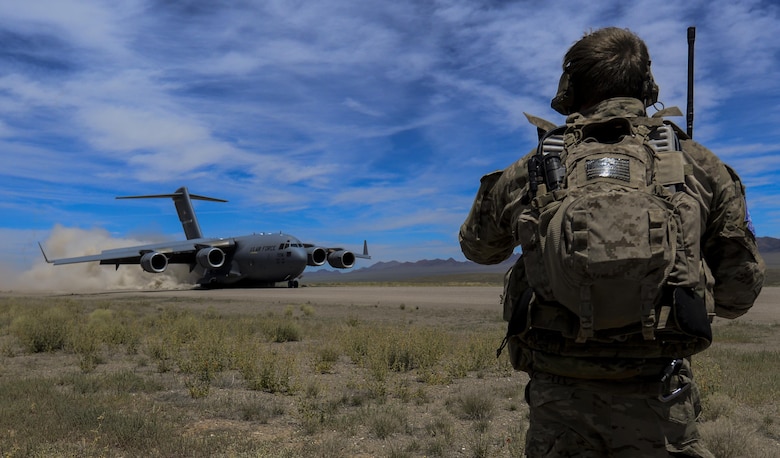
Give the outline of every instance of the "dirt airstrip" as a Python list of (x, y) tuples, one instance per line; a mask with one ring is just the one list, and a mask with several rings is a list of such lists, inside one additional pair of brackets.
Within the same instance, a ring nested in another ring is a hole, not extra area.
[[(202, 290), (198, 289), (174, 290), (135, 290), (82, 293), (48, 293), (51, 295), (90, 298), (104, 300), (134, 296), (143, 296), (157, 300), (187, 301), (188, 307), (203, 308), (218, 305), (222, 312), (249, 313), (262, 307), (283, 304), (314, 304), (322, 306), (317, 313), (327, 313), (328, 306), (335, 307), (339, 306), (383, 308), (389, 306), (419, 307), (443, 313), (456, 313), (464, 310), (479, 311), (501, 317), (500, 299), (502, 288), (494, 286), (313, 286), (294, 289), (278, 288)], [(780, 322), (780, 287), (766, 287), (762, 292), (753, 308), (739, 320), (754, 323), (769, 323)], [(17, 295), (25, 293), (5, 292), (1, 295)], [(717, 324), (727, 320), (715, 319)]]

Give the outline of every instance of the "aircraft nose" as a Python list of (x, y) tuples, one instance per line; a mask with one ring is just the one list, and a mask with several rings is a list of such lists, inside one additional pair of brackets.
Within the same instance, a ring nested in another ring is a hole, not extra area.
[(289, 250), (288, 260), (293, 263), (297, 264), (301, 263), (304, 265), (306, 265), (308, 259), (307, 254), (305, 249), (296, 247), (291, 247)]

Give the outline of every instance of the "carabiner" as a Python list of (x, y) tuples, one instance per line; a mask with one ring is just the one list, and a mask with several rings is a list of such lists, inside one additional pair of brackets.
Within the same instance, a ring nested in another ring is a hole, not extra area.
[(664, 403), (667, 403), (673, 400), (683, 394), (690, 389), (692, 383), (685, 383), (685, 384), (677, 388), (668, 394), (664, 395), (662, 392), (658, 397), (659, 400)]

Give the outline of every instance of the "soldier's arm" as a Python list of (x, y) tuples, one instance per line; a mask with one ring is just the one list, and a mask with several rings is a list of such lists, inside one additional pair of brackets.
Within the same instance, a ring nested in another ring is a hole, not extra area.
[(723, 163), (719, 163), (711, 178), (713, 182), (713, 197), (702, 247), (704, 257), (715, 278), (714, 293), (716, 315), (725, 318), (735, 318), (744, 314), (753, 304), (761, 290), (764, 281), (765, 265), (759, 253), (751, 224), (748, 218), (744, 187), (736, 173)]
[(482, 177), (479, 190), (468, 215), (460, 229), (459, 238), (462, 251), (468, 259), (481, 264), (497, 264), (510, 257), (517, 243), (512, 230), (512, 216), (516, 211), (526, 188), (527, 176), (525, 159), (522, 159), (504, 170), (491, 173)]

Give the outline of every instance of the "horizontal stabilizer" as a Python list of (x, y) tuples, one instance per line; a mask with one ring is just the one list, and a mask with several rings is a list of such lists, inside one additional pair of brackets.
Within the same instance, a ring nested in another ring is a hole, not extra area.
[(191, 200), (200, 200), (218, 202), (227, 202), (227, 200), (205, 196), (198, 195), (189, 193), (186, 187), (181, 187), (171, 194), (161, 194), (132, 196), (116, 197), (116, 199), (136, 199), (159, 198), (172, 198), (174, 202), (181, 223), (187, 240), (202, 238), (202, 234), (192, 206)]
[[(116, 199), (133, 199), (156, 198), (174, 198), (183, 196), (183, 193), (174, 193), (172, 194), (143, 195), (137, 196), (124, 196), (116, 197)], [(190, 199), (207, 201), (220, 202), (228, 202), (227, 200), (205, 196), (201, 196), (196, 194), (188, 194)]]

